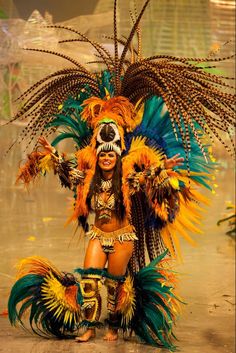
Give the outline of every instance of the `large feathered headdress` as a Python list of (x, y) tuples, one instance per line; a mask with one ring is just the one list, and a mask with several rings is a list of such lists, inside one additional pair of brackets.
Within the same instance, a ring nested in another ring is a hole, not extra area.
[[(133, 26), (127, 39), (118, 37), (116, 20), (117, 6), (117, 0), (114, 0), (114, 35), (107, 38), (114, 42), (114, 55), (110, 54), (104, 46), (90, 39), (82, 33), (68, 27), (58, 26), (48, 26), (62, 30), (68, 31), (78, 36), (61, 42), (76, 42), (81, 41), (90, 43), (97, 53), (98, 58), (97, 62), (105, 67), (99, 72), (92, 72), (77, 61), (61, 53), (47, 50), (35, 49), (27, 49), (55, 55), (63, 58), (71, 63), (71, 67), (54, 72), (36, 83), (19, 97), (23, 104), (17, 114), (12, 118), (11, 122), (17, 119), (29, 119), (29, 124), (22, 130), (21, 139), (29, 138), (30, 140), (45, 133), (50, 134), (59, 126), (66, 127), (65, 134), (59, 136), (55, 143), (64, 138), (73, 138), (79, 147), (90, 143), (94, 146), (105, 143), (101, 137), (101, 132), (105, 132), (107, 128), (103, 127), (105, 123), (111, 124), (110, 134), (116, 139), (107, 142), (107, 146), (113, 147), (120, 153), (125, 150), (124, 134), (134, 130), (139, 125), (143, 134), (149, 136), (154, 132), (149, 130), (151, 111), (145, 115), (146, 122), (137, 113), (140, 107), (149, 102), (152, 97), (161, 97), (164, 102), (172, 128), (177, 140), (181, 139), (188, 161), (191, 148), (190, 139), (195, 139), (205, 157), (205, 151), (200, 137), (201, 133), (217, 137), (232, 155), (231, 146), (221, 136), (222, 131), (230, 135), (231, 128), (234, 123), (234, 110), (235, 96), (230, 91), (231, 85), (227, 83), (228, 78), (215, 75), (205, 70), (206, 63), (222, 61), (228, 58), (180, 58), (164, 55), (159, 55), (143, 58), (141, 51), (140, 21), (150, 0), (146, 0), (140, 12), (134, 20)], [(119, 43), (124, 47), (121, 54), (117, 53)], [(136, 47), (132, 40), (137, 35), (138, 40)], [(99, 137), (96, 141), (96, 133)]]

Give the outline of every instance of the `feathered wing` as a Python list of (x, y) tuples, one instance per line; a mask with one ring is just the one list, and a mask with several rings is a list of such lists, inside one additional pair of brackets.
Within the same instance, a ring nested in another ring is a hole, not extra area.
[[(204, 135), (200, 126), (195, 124), (202, 147), (200, 148), (198, 142), (190, 132), (190, 150), (188, 154), (188, 159), (185, 158), (186, 151), (178, 132), (171, 129), (171, 120), (162, 97), (152, 97), (145, 103), (143, 115), (141, 122), (131, 134), (127, 134), (126, 138), (127, 154), (123, 159), (124, 201), (128, 210), (132, 210), (130, 214), (139, 239), (129, 266), (135, 273), (146, 264), (145, 253), (146, 249), (151, 261), (167, 247), (172, 256), (181, 257), (179, 238), (181, 236), (191, 243), (195, 244), (187, 232), (200, 233), (201, 204), (208, 204), (207, 198), (201, 194), (201, 187), (211, 189), (215, 163), (210, 153), (211, 149), (209, 142), (203, 139)], [(183, 166), (174, 168), (174, 170), (161, 170), (155, 175), (151, 175), (153, 166), (157, 167), (162, 165), (164, 154), (169, 158), (178, 152), (185, 159)]]
[[(173, 255), (177, 252), (178, 256), (181, 256), (178, 234), (194, 245), (193, 240), (189, 237), (188, 232), (201, 233), (199, 227), (201, 216), (201, 205), (208, 204), (208, 200), (202, 193), (202, 189), (212, 190), (214, 171), (216, 164), (211, 152), (211, 143), (200, 126), (196, 122), (194, 124), (200, 144), (195, 137), (194, 132), (190, 132), (190, 148), (186, 158), (186, 151), (180, 137), (180, 133), (171, 129), (171, 120), (165, 104), (162, 98), (152, 97), (147, 103), (143, 118), (141, 125), (153, 132), (150, 136), (148, 131), (146, 135), (156, 138), (156, 142), (160, 145), (163, 151), (168, 158), (178, 153), (185, 158), (183, 166), (174, 168), (174, 172), (169, 172), (170, 181), (172, 185), (172, 190), (178, 189), (178, 204), (176, 210), (172, 205), (167, 205), (168, 220), (162, 228), (160, 232), (164, 243)], [(151, 109), (151, 116), (149, 113)]]
[(31, 328), (36, 334), (44, 336), (54, 336), (62, 338), (73, 334), (77, 329), (81, 319), (80, 300), (81, 294), (79, 284), (72, 274), (61, 273), (47, 260), (37, 256), (28, 258), (22, 260), (20, 264), (18, 278), (11, 291), (8, 304), (9, 319), (12, 325), (20, 324), (21, 326), (26, 327), (23, 321), (24, 314), (29, 311), (29, 321)]

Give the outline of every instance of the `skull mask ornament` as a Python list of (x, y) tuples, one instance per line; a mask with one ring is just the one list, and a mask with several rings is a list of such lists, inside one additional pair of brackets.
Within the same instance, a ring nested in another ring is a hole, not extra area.
[(116, 152), (120, 157), (121, 153), (121, 139), (117, 126), (114, 122), (105, 122), (101, 123), (97, 134), (96, 141), (96, 145), (97, 155), (102, 151), (112, 151)]

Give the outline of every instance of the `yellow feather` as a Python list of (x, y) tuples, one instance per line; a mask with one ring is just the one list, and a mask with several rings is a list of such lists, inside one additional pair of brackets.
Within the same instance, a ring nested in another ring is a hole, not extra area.
[(118, 298), (118, 302), (116, 310), (120, 312), (122, 315), (122, 324), (128, 325), (128, 324), (132, 318), (134, 313), (135, 303), (135, 295), (132, 278), (129, 276), (127, 276), (125, 281), (122, 285), (119, 292)]
[[(171, 255), (172, 258), (174, 258), (176, 257), (175, 248), (174, 248), (171, 234), (169, 230), (170, 225), (168, 225), (162, 229), (160, 234), (166, 247), (169, 251)], [(179, 258), (181, 258), (181, 254), (177, 254), (179, 255)]]
[(107, 100), (111, 98), (110, 94), (106, 87), (104, 87), (105, 91), (106, 97)]
[(169, 180), (169, 182), (173, 189), (178, 190), (179, 188), (179, 182), (177, 178), (175, 177), (170, 177)]
[(21, 260), (19, 264), (17, 265), (18, 271), (17, 279), (18, 278), (20, 278), (28, 274), (36, 274), (45, 275), (52, 271), (53, 272), (58, 276), (60, 277), (60, 273), (55, 266), (51, 264), (48, 260), (39, 256), (33, 256), (31, 257), (25, 258)]
[(53, 167), (52, 158), (51, 160), (51, 156), (52, 155), (48, 154), (46, 156), (41, 159), (40, 160), (39, 164), (39, 168), (44, 175), (45, 173), (50, 171)]

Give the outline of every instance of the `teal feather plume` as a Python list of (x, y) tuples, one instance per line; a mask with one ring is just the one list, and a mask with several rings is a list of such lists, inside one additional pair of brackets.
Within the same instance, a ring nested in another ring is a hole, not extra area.
[(80, 96), (76, 99), (69, 97), (63, 104), (60, 113), (56, 114), (55, 116), (46, 127), (49, 128), (55, 127), (56, 128), (63, 128), (63, 131), (59, 131), (59, 135), (52, 141), (52, 145), (55, 146), (61, 141), (65, 139), (72, 138), (76, 144), (80, 148), (88, 144), (92, 135), (92, 130), (88, 127), (86, 122), (81, 119), (81, 113), (83, 109), (82, 104), (84, 100), (91, 95), (86, 91), (81, 92)]
[[(114, 74), (106, 70), (105, 70), (101, 73), (102, 74), (97, 76), (99, 89), (100, 89), (100, 98), (104, 98), (106, 95), (107, 92), (108, 92), (112, 98), (114, 95), (114, 85), (112, 81), (114, 78)], [(106, 89), (107, 91), (106, 93)]]
[[(74, 276), (66, 274), (59, 275), (53, 272), (53, 269), (48, 268), (48, 272), (43, 274), (35, 274), (29, 273), (17, 280), (11, 291), (8, 303), (8, 310), (10, 323), (15, 327), (18, 322), (23, 328), (27, 328), (23, 321), (23, 317), (26, 312), (29, 312), (29, 325), (33, 332), (41, 336), (55, 336), (61, 338), (67, 338), (71, 337), (78, 327), (80, 320), (79, 308), (69, 320), (64, 318), (68, 315), (67, 306), (59, 302), (51, 308), (53, 297), (52, 289), (53, 290), (57, 291), (57, 288), (49, 287), (47, 285), (47, 273), (54, 277), (56, 281), (60, 283), (65, 289), (71, 286), (76, 286), (77, 290), (75, 292), (75, 301), (81, 292), (79, 283), (76, 282)], [(81, 294), (80, 303), (83, 299)], [(46, 288), (47, 292), (45, 292), (45, 284)], [(58, 314), (58, 310), (60, 310), (60, 314)], [(47, 297), (48, 294), (50, 298)]]
[(61, 132), (60, 135), (59, 135), (53, 140), (52, 145), (54, 147), (60, 142), (65, 139), (70, 138), (72, 138), (77, 145), (80, 146), (81, 144), (81, 142), (79, 138), (75, 133), (67, 132)]
[[(184, 159), (183, 166), (180, 166), (173, 168), (178, 171), (182, 169), (186, 170), (189, 166), (190, 171), (198, 173), (205, 173), (204, 175), (190, 176), (190, 178), (206, 188), (211, 189), (210, 183), (211, 179), (211, 174), (216, 165), (212, 160), (209, 151), (210, 145), (202, 142), (204, 152), (207, 159), (207, 161), (204, 156), (192, 131), (189, 131), (191, 148), (187, 155), (176, 123), (174, 125), (177, 133), (175, 133), (165, 104), (162, 98), (154, 96), (145, 102), (144, 111), (142, 121), (137, 129), (138, 132), (152, 141), (153, 139), (159, 148), (161, 148), (168, 158), (170, 158), (174, 155), (179, 153)], [(198, 132), (198, 136), (200, 140), (204, 134), (198, 123), (193, 123), (195, 128)], [(184, 126), (182, 126), (182, 127), (184, 131)]]
[(75, 131), (78, 132), (80, 131), (80, 123), (74, 119), (70, 116), (69, 116), (62, 114), (58, 114), (55, 119), (51, 122), (49, 123), (50, 127), (54, 126), (55, 127), (65, 127), (70, 128)]
[(160, 262), (166, 255), (167, 251), (164, 252), (164, 253), (153, 260), (150, 264), (139, 271), (134, 278), (134, 285), (136, 293), (136, 303), (135, 312), (131, 322), (131, 329), (144, 341), (149, 344), (158, 347), (162, 347), (174, 351), (176, 348), (172, 341), (176, 338), (172, 331), (174, 318), (173, 307), (169, 300), (172, 299), (178, 300), (173, 291), (173, 286), (163, 283), (168, 280), (164, 273), (162, 268), (157, 267)]
[[(60, 113), (56, 114), (52, 120), (47, 124), (46, 128), (63, 128), (63, 131), (59, 131), (59, 135), (52, 141), (52, 146), (56, 146), (60, 142), (71, 137), (79, 148), (83, 147), (89, 143), (92, 136), (92, 130), (88, 126), (86, 122), (81, 119), (81, 113), (83, 110), (83, 103), (85, 99), (91, 97), (91, 91), (89, 86), (85, 86), (80, 92), (80, 93), (76, 99), (71, 97), (68, 98), (63, 102)], [(100, 98), (104, 98), (108, 92), (112, 97), (114, 94), (114, 85), (112, 82), (112, 74), (108, 71), (104, 70), (100, 75), (97, 75), (97, 79), (100, 91)]]
[[(8, 311), (9, 319), (12, 325), (16, 325), (17, 322), (20, 322), (24, 326), (22, 321), (22, 317), (26, 310), (32, 303), (33, 299), (32, 298), (33, 293), (37, 291), (40, 287), (43, 281), (42, 276), (38, 275), (30, 274), (23, 277), (16, 281), (16, 282), (12, 288), (9, 299), (8, 304)], [(16, 305), (25, 300), (26, 300), (22, 305), (19, 311), (17, 311)]]

